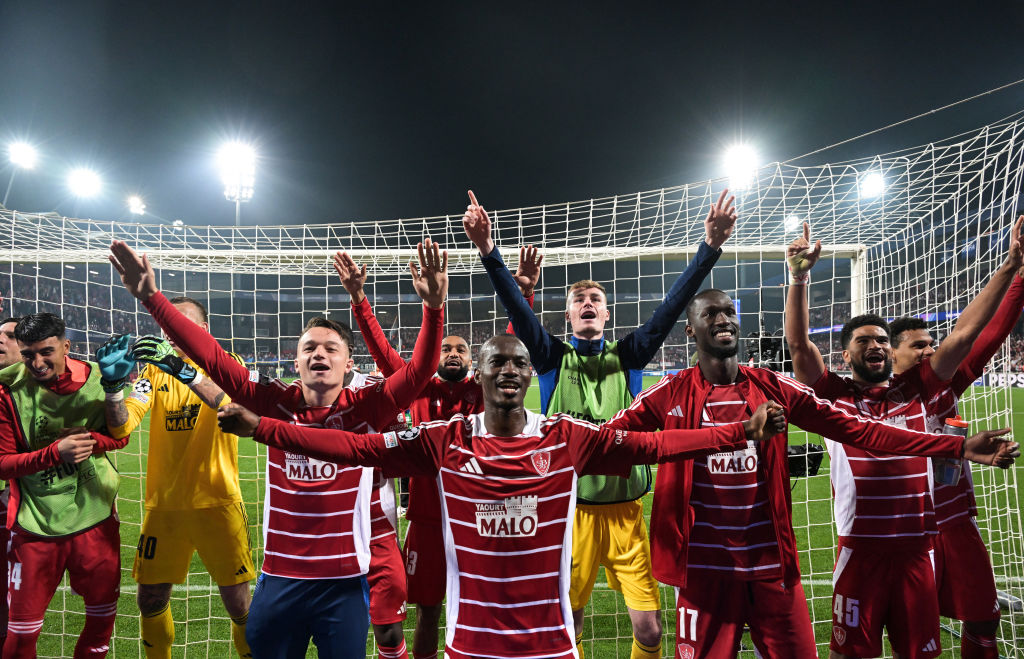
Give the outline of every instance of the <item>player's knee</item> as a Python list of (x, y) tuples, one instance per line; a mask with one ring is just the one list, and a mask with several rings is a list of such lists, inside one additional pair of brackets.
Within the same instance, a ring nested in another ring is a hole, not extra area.
[(584, 609), (572, 610), (574, 625), (577, 631), (580, 629), (583, 623)]
[(642, 644), (649, 647), (659, 645), (661, 641), (662, 631), (662, 627), (659, 612), (655, 611), (651, 615), (637, 616), (634, 620), (634, 637)]
[(374, 636), (378, 645), (389, 647), (396, 647), (401, 644), (404, 638), (402, 622), (385, 625), (373, 625)]
[(987, 621), (976, 621), (964, 622), (964, 627), (966, 631), (975, 636), (990, 637), (997, 635), (999, 627), (999, 619)]
[(172, 584), (139, 584), (137, 594), (137, 601), (140, 612), (143, 616), (155, 615), (168, 605), (170, 599)]
[(417, 605), (417, 627), (421, 624), (435, 627), (439, 624), (442, 607), (441, 605)]
[(230, 618), (239, 618), (248, 614), (251, 599), (248, 581), (243, 583), (227, 586), (219, 586), (220, 595), (226, 610)]

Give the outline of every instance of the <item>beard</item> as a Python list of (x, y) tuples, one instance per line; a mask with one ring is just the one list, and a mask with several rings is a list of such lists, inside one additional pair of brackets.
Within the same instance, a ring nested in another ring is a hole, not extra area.
[(458, 382), (464, 379), (468, 373), (469, 370), (467, 366), (463, 366), (454, 371), (443, 366), (438, 368), (437, 375), (442, 379), (449, 382)]
[(731, 346), (717, 346), (713, 345), (705, 347), (705, 352), (711, 357), (722, 360), (728, 359), (734, 357), (738, 354), (739, 347), (738, 342)]
[(892, 359), (887, 356), (882, 371), (873, 371), (868, 368), (865, 363), (851, 361), (850, 365), (855, 374), (865, 381), (876, 384), (883, 382), (888, 380), (892, 372)]

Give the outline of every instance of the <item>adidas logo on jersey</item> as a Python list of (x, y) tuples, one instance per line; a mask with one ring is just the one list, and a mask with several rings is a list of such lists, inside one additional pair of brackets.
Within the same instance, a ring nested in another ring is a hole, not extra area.
[(479, 475), (482, 475), (482, 470), (479, 465), (475, 457), (473, 457), (463, 465), (460, 469), (461, 472)]
[(668, 412), (668, 416), (674, 416), (683, 417), (685, 416), (680, 405), (677, 405)]
[(159, 393), (160, 392), (169, 392), (169, 387), (166, 383), (162, 385), (158, 388)]
[(940, 649), (938, 644), (934, 638), (922, 648), (922, 652), (932, 652), (937, 651)]

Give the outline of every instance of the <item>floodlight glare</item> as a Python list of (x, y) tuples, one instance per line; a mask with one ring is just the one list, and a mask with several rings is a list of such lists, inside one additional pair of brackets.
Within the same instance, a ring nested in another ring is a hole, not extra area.
[(9, 145), (8, 152), (10, 162), (16, 166), (23, 169), (33, 169), (36, 164), (38, 155), (36, 149), (28, 143), (22, 142), (14, 142)]
[(127, 198), (127, 203), (130, 213), (134, 215), (145, 215), (146, 206), (142, 198), (136, 194)]
[(791, 214), (785, 218), (784, 224), (786, 232), (789, 233), (795, 232), (801, 229), (803, 221), (802, 217), (796, 214)]
[(100, 193), (102, 185), (99, 175), (94, 171), (84, 168), (78, 168), (71, 171), (68, 176), (67, 184), (73, 195), (77, 197), (86, 198), (93, 197)]
[(873, 171), (862, 176), (859, 182), (859, 197), (867, 199), (877, 197), (884, 191), (885, 185), (885, 180), (881, 173)]
[(239, 142), (230, 142), (223, 145), (216, 156), (226, 199), (237, 203), (249, 201), (253, 197), (254, 187), (256, 156), (254, 148), (250, 145)]
[(175, 231), (182, 231), (184, 226), (183, 220), (179, 219), (175, 219), (172, 223), (172, 229)]
[(724, 158), (726, 173), (730, 180), (730, 189), (741, 190), (749, 186), (755, 175), (758, 165), (758, 156), (755, 150), (748, 145), (740, 144), (733, 146), (726, 150)]

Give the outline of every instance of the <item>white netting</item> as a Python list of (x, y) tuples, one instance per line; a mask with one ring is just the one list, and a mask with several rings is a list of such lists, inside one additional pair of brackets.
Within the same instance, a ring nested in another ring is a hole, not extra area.
[[(451, 251), (451, 290), (447, 331), (468, 337), (475, 348), (507, 323), (475, 253), (461, 230), (461, 215), (370, 223), (273, 227), (184, 227), (92, 221), (0, 211), (7, 228), (0, 236), (0, 291), (8, 300), (5, 316), (50, 310), (66, 318), (77, 355), (89, 357), (112, 332), (151, 333), (158, 328), (120, 285), (105, 258), (111, 239), (121, 239), (150, 255), (165, 293), (190, 295), (208, 304), (212, 332), (226, 346), (270, 375), (293, 376), (294, 345), (307, 318), (318, 313), (349, 321), (348, 298), (329, 265), (334, 250), (346, 249), (371, 272), (367, 292), (389, 337), (408, 356), (420, 323), (420, 305), (405, 278), (417, 242), (429, 235)], [(707, 284), (727, 291), (739, 301), (744, 343), (742, 359), (780, 367), (785, 246), (805, 219), (828, 248), (810, 290), (812, 334), (830, 363), (841, 366), (835, 327), (852, 314), (870, 310), (889, 315), (939, 313), (938, 336), (945, 335), (956, 312), (978, 291), (1003, 256), (1006, 231), (1019, 207), (1023, 123), (1013, 119), (918, 149), (835, 165), (798, 167), (781, 163), (762, 169), (751, 186), (738, 195), (739, 223)], [(623, 336), (649, 316), (704, 237), (702, 221), (725, 182), (715, 181), (607, 198), (491, 213), (499, 246), (514, 271), (518, 245), (539, 246), (546, 257), (535, 307), (547, 328), (564, 336), (565, 285), (585, 277), (608, 284), (612, 334)], [(819, 476), (794, 482), (794, 517), (810, 609), (821, 651), (828, 645), (834, 539), (826, 461)], [(988, 539), (1001, 589), (1020, 597), (1022, 541), (1016, 472), (976, 471), (983, 532)], [(112, 656), (142, 657), (130, 569), (140, 522), (145, 433), (117, 456), (123, 487), (118, 506), (123, 520), (124, 587)], [(187, 656), (228, 656), (231, 651), (224, 610), (201, 565), (194, 561), (188, 584), (176, 589), (173, 603), (178, 643), (187, 643)], [(632, 633), (621, 597), (608, 591), (602, 575), (585, 625), (589, 656), (628, 656)], [(974, 389), (961, 410), (975, 424), (991, 427), (1014, 423), (1023, 410), (1007, 377)], [(63, 590), (54, 601), (40, 644), (40, 656), (68, 655), (81, 621), (81, 599)], [(263, 458), (249, 442), (242, 442), (241, 473), (255, 543), (261, 538)], [(688, 366), (690, 352), (680, 324), (649, 367), (652, 373)], [(1004, 612), (1001, 635), (1004, 656), (1024, 650), (1024, 623), (1018, 614)], [(995, 371), (1020, 370), (1024, 356), (1024, 338), (1009, 342), (996, 361)], [(672, 593), (664, 590), (666, 652), (673, 651), (674, 622)], [(883, 176), (885, 191), (872, 199), (861, 194), (861, 182), (870, 172)], [(363, 350), (356, 361), (368, 369), (369, 359)]]

